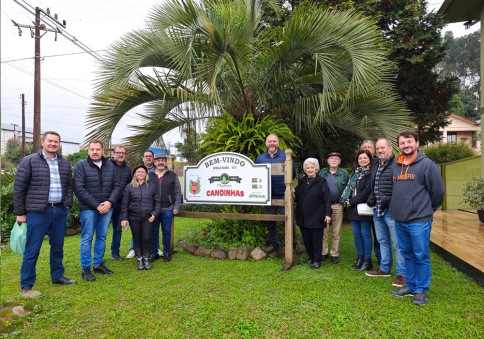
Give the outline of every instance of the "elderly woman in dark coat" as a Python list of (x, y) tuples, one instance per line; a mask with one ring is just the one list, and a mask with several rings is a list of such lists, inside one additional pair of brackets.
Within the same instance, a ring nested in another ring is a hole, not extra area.
[(366, 202), (371, 192), (371, 172), (370, 168), (372, 163), (373, 157), (371, 153), (367, 150), (360, 150), (356, 155), (354, 161), (354, 170), (342, 195), (340, 203), (348, 208), (348, 217), (351, 222), (354, 236), (354, 240), (358, 255), (355, 267), (356, 270), (361, 271), (369, 270), (373, 269), (371, 258), (372, 244), (371, 223), (374, 216), (369, 216), (359, 215), (357, 209), (357, 205)]
[(300, 228), (304, 244), (309, 257), (308, 263), (311, 263), (311, 269), (316, 269), (320, 267), (322, 251), (322, 245), (323, 229), (331, 220), (332, 211), (331, 206), (330, 192), (325, 179), (317, 174), (320, 168), (318, 160), (314, 158), (307, 158), (303, 164), (303, 169), (306, 175), (301, 178), (295, 190), (296, 214), (296, 223)]
[(161, 206), (157, 182), (148, 182), (148, 169), (143, 165), (139, 165), (134, 169), (132, 182), (126, 186), (122, 202), (121, 213), (121, 227), (126, 228), (130, 224), (134, 245), (135, 256), (138, 258), (138, 270), (151, 269), (152, 267), (149, 261), (152, 241), (151, 237), (154, 218), (160, 213)]

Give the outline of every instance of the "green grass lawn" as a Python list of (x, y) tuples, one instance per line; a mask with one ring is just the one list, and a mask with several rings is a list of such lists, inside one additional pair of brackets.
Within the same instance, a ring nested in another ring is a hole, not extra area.
[[(310, 270), (307, 264), (297, 265), (287, 272), (282, 272), (283, 259), (268, 259), (260, 261), (222, 261), (197, 257), (182, 252), (174, 254), (172, 262), (155, 261), (152, 271), (137, 271), (135, 259), (114, 262), (108, 249), (105, 256), (107, 267), (115, 271), (112, 276), (97, 276), (97, 281), (89, 283), (82, 280), (79, 259), (79, 235), (66, 238), (64, 263), (67, 277), (78, 279), (78, 285), (70, 286), (51, 285), (49, 272), (48, 243), (44, 242), (37, 268), (37, 281), (34, 288), (42, 292), (44, 297), (34, 301), (33, 312), (16, 336), (20, 338), (367, 338), (484, 338), (484, 290), (475, 282), (453, 268), (436, 254), (432, 254), (433, 278), (427, 306), (421, 307), (413, 305), (411, 297), (397, 298), (391, 295), (393, 278), (371, 278), (351, 268), (355, 252), (350, 226), (345, 224), (342, 234), (340, 264), (334, 265), (326, 261), (319, 270)], [(19, 273), (22, 257), (5, 249), (1, 255), (1, 303), (19, 298)], [(204, 221), (195, 219), (177, 218), (176, 223), (176, 239)], [(123, 232), (122, 255), (126, 255), (131, 234)]]

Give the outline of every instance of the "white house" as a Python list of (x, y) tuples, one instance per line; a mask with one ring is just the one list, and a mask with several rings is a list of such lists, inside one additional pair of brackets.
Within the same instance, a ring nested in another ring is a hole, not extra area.
[(480, 134), (481, 128), (480, 122), (475, 122), (458, 115), (454, 114), (450, 114), (449, 118), (450, 124), (444, 128), (439, 129), (442, 134), (442, 143), (455, 143), (464, 142), (474, 149), (477, 154), (481, 154), (481, 143), (480, 138), (475, 136)]

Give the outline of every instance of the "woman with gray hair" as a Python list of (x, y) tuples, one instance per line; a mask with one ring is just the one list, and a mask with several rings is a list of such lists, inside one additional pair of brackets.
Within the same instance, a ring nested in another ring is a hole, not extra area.
[(320, 168), (318, 160), (314, 158), (307, 158), (303, 164), (303, 169), (306, 175), (301, 178), (295, 190), (296, 213), (296, 223), (300, 228), (304, 244), (309, 257), (307, 262), (311, 265), (311, 269), (316, 269), (320, 267), (321, 259), (323, 230), (327, 223), (331, 222), (332, 211), (331, 206), (330, 192), (325, 179), (317, 174)]

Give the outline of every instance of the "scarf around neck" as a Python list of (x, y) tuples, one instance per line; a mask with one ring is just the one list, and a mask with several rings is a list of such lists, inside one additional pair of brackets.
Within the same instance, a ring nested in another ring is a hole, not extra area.
[(340, 203), (342, 204), (350, 198), (351, 194), (352, 191), (355, 190), (359, 180), (365, 176), (370, 173), (370, 168), (362, 167), (357, 167), (354, 172), (350, 178), (348, 183), (344, 190), (340, 199)]

